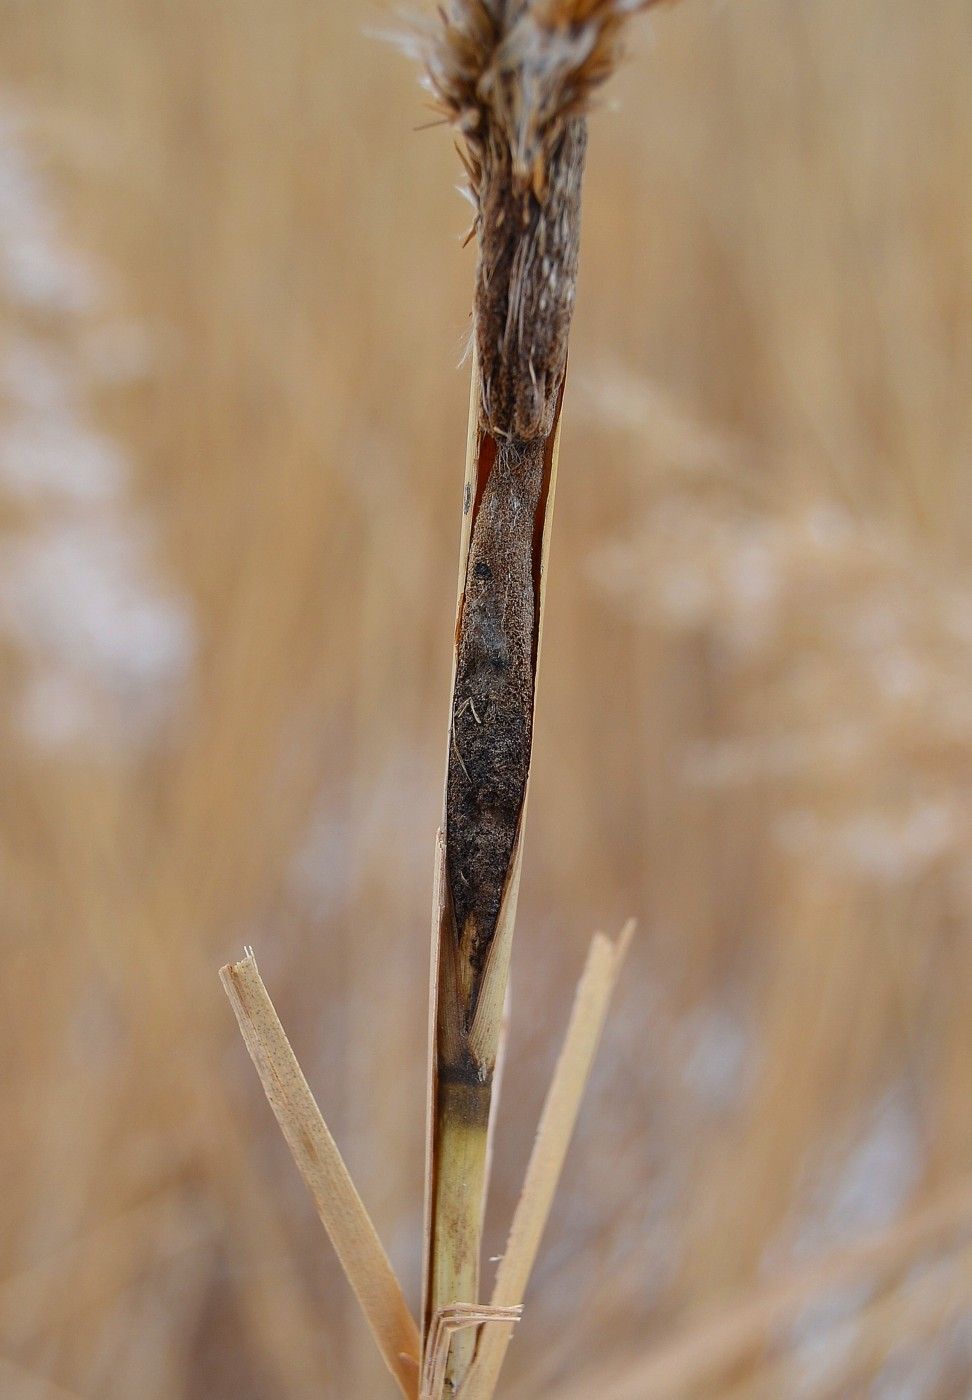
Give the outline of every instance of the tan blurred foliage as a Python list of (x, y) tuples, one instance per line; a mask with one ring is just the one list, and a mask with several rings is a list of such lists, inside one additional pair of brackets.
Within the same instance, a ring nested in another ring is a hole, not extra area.
[[(462, 354), (473, 270), (450, 140), (427, 130), (413, 70), (366, 31), (393, 24), (383, 10), (349, 3), (7, 0), (0, 60), (0, 869), (2, 880), (0, 1391), (12, 1399), (267, 1400), (386, 1396), (390, 1388), (247, 1064), (215, 970), (251, 941), (294, 1044), (412, 1297), (418, 1285), (425, 1015), (432, 846), (441, 793), (466, 393)], [(504, 1382), (513, 1396), (966, 1397), (971, 1390), (972, 950), (972, 489), (972, 14), (965, 0), (688, 0), (645, 25), (592, 133), (514, 987), (515, 1013), (488, 1243), (499, 1251), (581, 955), (594, 926), (641, 925)]]

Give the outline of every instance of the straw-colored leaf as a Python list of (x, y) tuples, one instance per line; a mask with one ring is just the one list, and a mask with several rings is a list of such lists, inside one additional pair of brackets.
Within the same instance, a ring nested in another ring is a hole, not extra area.
[[(615, 943), (600, 933), (594, 937), (576, 994), (566, 1036), (546, 1099), (522, 1191), (512, 1222), (507, 1248), (499, 1265), (491, 1303), (494, 1308), (517, 1306), (522, 1303), (549, 1214), (617, 977), (635, 928), (629, 922)], [(462, 1393), (463, 1400), (491, 1400), (512, 1332), (511, 1325), (498, 1325), (483, 1332)]]
[(418, 1330), (382, 1244), (310, 1090), (263, 983), (251, 952), (242, 961), (221, 968), (220, 976), (270, 1104), (383, 1357), (404, 1396), (414, 1400), (418, 1390), (420, 1344)]

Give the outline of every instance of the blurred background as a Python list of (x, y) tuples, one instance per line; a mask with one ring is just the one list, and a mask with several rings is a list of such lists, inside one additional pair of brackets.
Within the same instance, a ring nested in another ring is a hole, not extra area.
[[(468, 371), (462, 367), (474, 259), (450, 135), (431, 129), (412, 66), (372, 34), (397, 24), (379, 5), (306, 1), (5, 0), (0, 11), (0, 938), (0, 1393), (11, 1400), (301, 1400), (393, 1394), (248, 1062), (216, 971), (251, 942), (292, 1041), (412, 1299), (418, 1296), (428, 940), (433, 839), (441, 804)], [(965, 0), (690, 0), (643, 23), (592, 127), (582, 262), (554, 535), (508, 1062), (487, 1245), (499, 1254), (589, 935), (640, 923), (503, 1384), (509, 1400), (972, 1396), (972, 394), (972, 12)]]

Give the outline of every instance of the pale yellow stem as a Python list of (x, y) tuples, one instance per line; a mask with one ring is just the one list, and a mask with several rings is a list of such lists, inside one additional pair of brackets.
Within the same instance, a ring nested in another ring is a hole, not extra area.
[[(486, 1178), (491, 1083), (439, 1081), (435, 1157), (435, 1221), (436, 1245), (432, 1261), (431, 1298), (432, 1315), (458, 1304), (474, 1304), (478, 1301), (484, 1189)], [(469, 1328), (454, 1335), (445, 1372), (446, 1394), (458, 1390), (471, 1362), (477, 1334)]]

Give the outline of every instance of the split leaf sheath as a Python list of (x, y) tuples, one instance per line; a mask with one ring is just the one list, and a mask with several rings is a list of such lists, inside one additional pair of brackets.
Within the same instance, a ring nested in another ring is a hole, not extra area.
[(517, 175), (509, 148), (491, 153), (483, 193), (475, 305), (477, 383), (474, 480), (467, 483), (466, 508), (472, 516), (462, 565), (447, 776), (445, 822), (447, 882), (454, 945), (444, 966), (454, 973), (454, 1003), (447, 1018), (452, 1034), (440, 1038), (440, 1048), (452, 1070), (482, 1082), (490, 1076), (495, 1046), (472, 1047), (468, 1042), (490, 958), (523, 813), (530, 763), (541, 600), (541, 554), (549, 508), (552, 448), (566, 366), (568, 333), (576, 280), (581, 178), (586, 137), (583, 117), (569, 122), (552, 152), (541, 191)]
[[(575, 298), (587, 113), (593, 93), (615, 67), (627, 19), (654, 0), (448, 0), (424, 48), (429, 87), (439, 112), (458, 132), (476, 214), (478, 251), (474, 303), (474, 361), (444, 817), (433, 934), (434, 985), (424, 1330), (451, 1305), (476, 1303), (492, 1084), (510, 956), (531, 756), (536, 676), (568, 339)], [(446, 1371), (447, 1391), (460, 1390), (476, 1341), (468, 1330), (454, 1336)]]
[[(510, 160), (501, 166), (502, 190), (492, 185), (481, 232), (476, 301), (475, 420), (465, 502), (469, 523), (461, 569), (445, 804), (445, 864), (439, 932), (434, 1108), (432, 1233), (428, 1313), (478, 1297), (480, 1243), (492, 1085), (507, 977), (532, 742), (536, 674), (557, 435), (576, 273), (580, 184), (585, 138), (583, 119), (571, 121), (555, 150), (543, 191), (517, 179)], [(476, 1336), (466, 1332), (455, 1337), (446, 1376), (456, 1389), (471, 1359)]]

